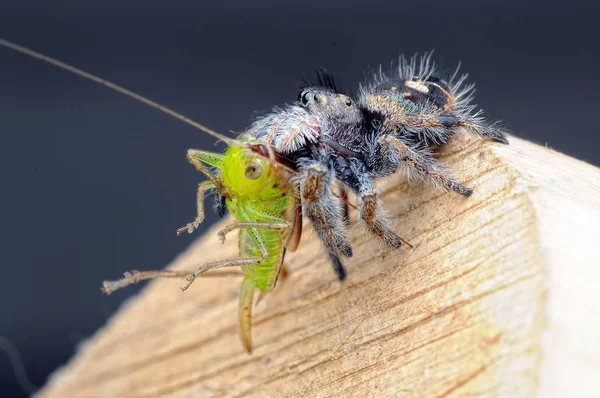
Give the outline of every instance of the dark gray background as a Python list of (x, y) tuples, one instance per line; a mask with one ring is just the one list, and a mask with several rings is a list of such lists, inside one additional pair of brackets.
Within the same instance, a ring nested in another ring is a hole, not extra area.
[[(283, 2), (279, 1), (177, 2), (136, 1), (124, 6), (108, 1), (48, 1), (3, 2), (0, 11), (0, 35), (116, 82), (171, 107), (222, 132), (242, 131), (257, 112), (296, 98), (298, 79), (318, 67), (327, 67), (348, 87), (354, 88), (368, 67), (391, 61), (401, 53), (413, 53), (436, 48), (435, 58), (452, 70), (459, 60), (477, 83), (477, 101), (493, 119), (501, 118), (514, 134), (599, 165), (597, 120), (600, 107), (598, 7), (595, 1), (559, 3), (456, 1), (402, 2)], [(0, 47), (0, 211), (1, 227), (0, 332), (18, 348), (32, 381), (41, 385), (52, 370), (67, 361), (82, 340), (92, 334), (136, 288), (107, 297), (99, 293), (101, 280), (119, 277), (124, 270), (162, 268), (216, 219), (211, 215), (194, 237), (175, 237), (175, 229), (194, 218), (196, 185), (202, 177), (184, 160), (187, 147), (221, 150), (214, 139), (144, 105), (59, 69)], [(2, 397), (23, 394), (16, 383), (8, 357), (0, 351), (0, 378)], [(324, 277), (334, 278), (329, 269), (323, 269)], [(172, 294), (181, 294), (176, 283)]]

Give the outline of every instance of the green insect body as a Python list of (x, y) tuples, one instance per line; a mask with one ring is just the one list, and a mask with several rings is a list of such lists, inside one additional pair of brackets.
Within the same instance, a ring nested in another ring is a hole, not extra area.
[(220, 169), (219, 179), (215, 186), (219, 193), (225, 197), (227, 209), (242, 226), (239, 235), (239, 251), (240, 259), (254, 259), (255, 264), (241, 265), (244, 276), (240, 294), (239, 314), (240, 336), (245, 348), (251, 353), (251, 314), (255, 288), (264, 293), (270, 292), (275, 287), (287, 246), (295, 250), (300, 231), (299, 208), (289, 173), (274, 160), (265, 157), (252, 151), (252, 147), (265, 149), (264, 145), (246, 136), (240, 140), (243, 144), (230, 146), (224, 155), (198, 150), (190, 150), (188, 157)]
[[(225, 198), (226, 207), (236, 220), (218, 233), (224, 242), (226, 234), (239, 228), (239, 259), (216, 261), (204, 265), (194, 271), (133, 271), (125, 273), (125, 278), (115, 281), (105, 281), (103, 291), (107, 293), (142, 280), (161, 277), (180, 277), (185, 276), (188, 282), (181, 290), (186, 290), (196, 277), (211, 269), (234, 266), (241, 266), (244, 278), (241, 288), (238, 313), (240, 337), (244, 347), (248, 352), (252, 352), (251, 326), (252, 308), (255, 290), (259, 290), (263, 296), (274, 288), (282, 266), (286, 250), (296, 251), (302, 230), (301, 218), (301, 208), (291, 179), (292, 171), (279, 161), (274, 153), (266, 146), (248, 135), (242, 135), (238, 140), (230, 141), (230, 146), (224, 154), (194, 149), (188, 151), (187, 158), (194, 167), (206, 175), (209, 179), (199, 184), (197, 196), (198, 214), (194, 221), (179, 229), (177, 233), (194, 231), (204, 219), (204, 207), (203, 202), (206, 191), (212, 189)], [(214, 172), (206, 166), (214, 167), (218, 172)]]

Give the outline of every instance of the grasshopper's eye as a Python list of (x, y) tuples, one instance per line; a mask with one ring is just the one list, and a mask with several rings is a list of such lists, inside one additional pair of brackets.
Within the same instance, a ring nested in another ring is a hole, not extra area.
[(261, 164), (257, 162), (253, 162), (246, 168), (245, 173), (246, 178), (250, 179), (251, 180), (255, 180), (259, 178), (262, 174), (263, 173), (263, 169)]
[(348, 107), (352, 106), (353, 103), (351, 99), (350, 98), (346, 98), (345, 103)]

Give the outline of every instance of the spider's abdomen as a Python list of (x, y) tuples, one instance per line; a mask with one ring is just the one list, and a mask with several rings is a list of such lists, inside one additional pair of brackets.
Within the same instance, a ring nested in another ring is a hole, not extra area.
[(423, 80), (416, 76), (410, 79), (391, 79), (370, 88), (370, 90), (361, 97), (361, 105), (366, 108), (368, 112), (383, 122), (390, 120), (403, 121), (407, 115), (418, 114), (434, 114), (453, 111), (456, 107), (456, 100), (448, 85), (438, 78), (431, 76)]
[(398, 72), (390, 76), (379, 74), (374, 80), (361, 90), (359, 102), (368, 118), (378, 126), (383, 127), (388, 133), (395, 134), (406, 143), (419, 147), (429, 147), (442, 144), (455, 132), (457, 127), (461, 127), (478, 122), (471, 113), (473, 108), (470, 104), (472, 97), (473, 85), (464, 85), (466, 74), (455, 81), (455, 75), (449, 82), (431, 74), (433, 67), (427, 65), (428, 60), (426, 56), (422, 69), (427, 73), (415, 73), (414, 58), (409, 65), (402, 62)]

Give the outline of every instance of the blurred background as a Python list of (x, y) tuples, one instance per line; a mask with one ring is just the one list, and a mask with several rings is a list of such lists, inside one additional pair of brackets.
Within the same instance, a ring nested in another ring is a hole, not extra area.
[[(295, 100), (300, 79), (320, 66), (329, 69), (345, 87), (355, 89), (369, 68), (395, 60), (400, 53), (410, 54), (435, 48), (435, 59), (442, 69), (453, 70), (459, 61), (477, 84), (477, 101), (492, 119), (500, 119), (516, 135), (599, 166), (598, 110), (600, 106), (598, 29), (599, 12), (597, 2), (465, 1), (392, 2), (308, 1), (290, 3), (278, 1), (126, 1), (49, 1), (4, 0), (0, 8), (0, 36), (104, 77), (170, 107), (221, 132), (240, 132), (258, 115), (276, 105)], [(162, 269), (217, 219), (211, 214), (194, 236), (175, 237), (175, 230), (195, 217), (195, 189), (202, 176), (184, 159), (188, 147), (224, 150), (214, 139), (166, 115), (98, 85), (8, 49), (0, 48), (0, 213), (1, 227), (0, 334), (18, 350), (32, 383), (42, 385), (51, 372), (68, 361), (80, 343), (93, 334), (139, 286), (108, 296), (100, 295), (101, 280), (119, 278), (126, 269)], [(27, 396), (16, 379), (5, 340), (0, 340), (0, 396)], [(172, 294), (181, 294), (175, 281)]]

